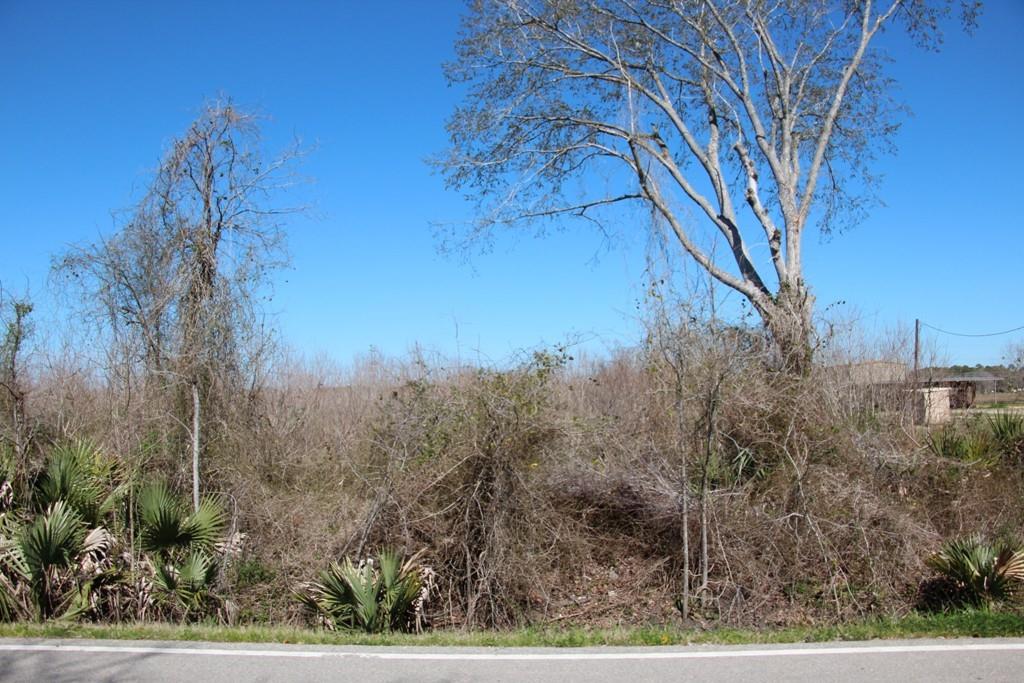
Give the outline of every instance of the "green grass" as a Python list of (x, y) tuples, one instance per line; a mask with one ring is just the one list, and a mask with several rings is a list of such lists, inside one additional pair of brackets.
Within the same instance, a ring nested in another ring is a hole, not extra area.
[(1024, 637), (1024, 613), (969, 611), (949, 614), (912, 615), (897, 619), (881, 618), (833, 626), (813, 626), (763, 630), (719, 628), (704, 630), (686, 630), (671, 626), (596, 630), (576, 628), (527, 628), (518, 630), (481, 632), (433, 631), (421, 635), (403, 634), (370, 635), (284, 627), (193, 625), (177, 625), (146, 623), (103, 625), (53, 622), (0, 624), (0, 637), (39, 638), (73, 638), (306, 644), (507, 647), (559, 647), (706, 644), (757, 644), (938, 637)]

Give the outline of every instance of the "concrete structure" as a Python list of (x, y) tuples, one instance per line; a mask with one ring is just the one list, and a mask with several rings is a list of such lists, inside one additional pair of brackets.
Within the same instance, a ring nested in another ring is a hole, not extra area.
[(948, 387), (915, 388), (913, 398), (914, 421), (918, 424), (928, 425), (948, 423), (952, 418), (950, 398), (953, 390)]

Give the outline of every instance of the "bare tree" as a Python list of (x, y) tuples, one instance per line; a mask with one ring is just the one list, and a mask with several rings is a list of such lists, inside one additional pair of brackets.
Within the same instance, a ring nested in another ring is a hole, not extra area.
[[(658, 390), (670, 395), (675, 427), (675, 457), (669, 460), (678, 466), (682, 569), (681, 593), (676, 603), (684, 621), (690, 619), (693, 592), (705, 603), (709, 592), (712, 480), (712, 470), (721, 459), (724, 437), (721, 426), (720, 410), (723, 402), (734, 399), (752, 367), (759, 361), (763, 344), (759, 335), (751, 330), (726, 324), (718, 318), (716, 311), (716, 285), (709, 275), (703, 287), (682, 293), (673, 290), (669, 273), (657, 276), (654, 263), (648, 267), (653, 279), (647, 293), (646, 348), (651, 366), (664, 370), (651, 375), (660, 378)], [(697, 571), (700, 581), (694, 592), (691, 555), (690, 514), (695, 492), (698, 521)]]
[(208, 103), (184, 136), (174, 141), (159, 167), (149, 189), (122, 229), (113, 237), (72, 251), (56, 264), (59, 272), (79, 282), (97, 301), (100, 322), (125, 357), (129, 377), (137, 372), (148, 386), (176, 387), (177, 404), (189, 407), (171, 413), (189, 436), (194, 503), (198, 505), (203, 416), (216, 394), (240, 393), (258, 370), (259, 358), (267, 341), (257, 300), (272, 270), (286, 261), (280, 217), (297, 209), (277, 207), (278, 193), (293, 183), (289, 165), (300, 152), (297, 146), (268, 161), (262, 153), (256, 116), (237, 109), (230, 101)]
[[(813, 295), (804, 278), (802, 243), (807, 226), (816, 219), (825, 231), (857, 219), (872, 199), (869, 171), (874, 153), (889, 146), (899, 121), (883, 66), (887, 58), (875, 40), (884, 29), (898, 23), (923, 45), (937, 44), (939, 23), (956, 0), (473, 0), (448, 78), (469, 87), (466, 101), (450, 118), (451, 150), (439, 163), (450, 185), (476, 196), (484, 216), (470, 236), (477, 236), (496, 224), (568, 216), (600, 220), (599, 210), (624, 202), (643, 202), (670, 228), (680, 248), (718, 281), (741, 293), (757, 310), (791, 368), (807, 368), (811, 357)], [(717, 259), (707, 242), (711, 236), (727, 244), (729, 257)], [(979, 7), (974, 2), (964, 2), (964, 21), (971, 26)], [(687, 222), (685, 209), (693, 208), (706, 232)]]
[(25, 465), (32, 439), (33, 429), (26, 412), (26, 401), (28, 394), (25, 378), (25, 347), (32, 330), (28, 319), (34, 308), (28, 297), (6, 297), (0, 287), (0, 326), (3, 330), (3, 336), (0, 340), (0, 405), (9, 421), (9, 430), (5, 429), (0, 433), (0, 445), (8, 441), (18, 464), (18, 473), (23, 476), (27, 469)]
[(1004, 357), (1007, 364), (1010, 368), (1019, 370), (1024, 368), (1024, 342), (1009, 343), (1004, 350)]

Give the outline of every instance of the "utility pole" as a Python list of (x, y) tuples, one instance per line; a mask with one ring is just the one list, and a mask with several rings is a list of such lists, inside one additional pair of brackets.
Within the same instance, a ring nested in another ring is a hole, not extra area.
[(921, 324), (920, 319), (915, 319), (914, 351), (913, 379), (916, 387), (918, 382), (919, 368), (920, 344), (920, 334)]

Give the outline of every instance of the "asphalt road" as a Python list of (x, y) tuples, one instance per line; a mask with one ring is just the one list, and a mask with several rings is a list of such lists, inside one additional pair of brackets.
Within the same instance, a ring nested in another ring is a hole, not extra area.
[(215, 681), (223, 683), (238, 681), (472, 681), (589, 682), (673, 680), (686, 681), (926, 681), (1024, 681), (1024, 639), (987, 639), (884, 641), (771, 646), (545, 649), (313, 647), (263, 644), (253, 645), (119, 641), (0, 639), (0, 681)]

